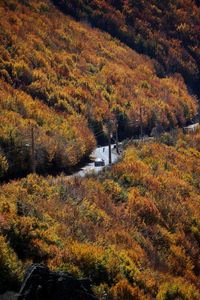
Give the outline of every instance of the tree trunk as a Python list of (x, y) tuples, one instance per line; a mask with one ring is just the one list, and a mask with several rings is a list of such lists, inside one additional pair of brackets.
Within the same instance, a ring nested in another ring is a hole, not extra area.
[(32, 126), (31, 129), (31, 171), (32, 173), (36, 173), (36, 166), (35, 151), (35, 139), (34, 126)]

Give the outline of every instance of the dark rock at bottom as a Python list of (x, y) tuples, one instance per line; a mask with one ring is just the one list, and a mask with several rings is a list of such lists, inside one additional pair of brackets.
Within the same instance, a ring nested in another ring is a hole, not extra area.
[(64, 272), (52, 272), (45, 266), (37, 264), (33, 264), (26, 272), (25, 278), (17, 298), (19, 300), (99, 300), (93, 294), (91, 290), (91, 281), (88, 279), (77, 279), (73, 277), (70, 273)]

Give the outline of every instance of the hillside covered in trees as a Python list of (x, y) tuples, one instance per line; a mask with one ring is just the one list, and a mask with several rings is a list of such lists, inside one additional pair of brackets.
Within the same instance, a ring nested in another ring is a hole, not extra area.
[(95, 0), (89, 0), (85, 1), (79, 0), (54, 0), (54, 3), (60, 7), (63, 11), (72, 15), (79, 20), (86, 20), (94, 26), (98, 27), (108, 32), (113, 36), (118, 38), (125, 43), (140, 53), (146, 54), (155, 59), (156, 72), (161, 76), (168, 74), (179, 72), (194, 91), (200, 95), (200, 4), (198, 0), (155, 0), (151, 1), (145, 0), (105, 0), (101, 1)]
[[(197, 99), (190, 94), (187, 84), (194, 89), (199, 81), (199, 3), (192, 0), (180, 1), (135, 1), (57, 0), (0, 0), (0, 214), (0, 297), (7, 290), (18, 290), (27, 267), (33, 262), (44, 263), (53, 271), (68, 271), (78, 278), (90, 278), (93, 284), (92, 289), (99, 300), (200, 300), (200, 131), (184, 135), (181, 128), (197, 115), (198, 107)], [(162, 128), (163, 134), (148, 142), (138, 140), (133, 143), (129, 141), (119, 162), (103, 170), (99, 175), (91, 174), (84, 178), (68, 176), (64, 173), (56, 177), (40, 175), (36, 173), (49, 174), (51, 170), (68, 171), (88, 156), (96, 145), (100, 134), (105, 140), (109, 124), (114, 137), (117, 129), (121, 138), (140, 134), (141, 118), (144, 132), (149, 135), (154, 128)], [(71, 14), (76, 20), (65, 13)]]
[(195, 98), (189, 95), (181, 75), (161, 79), (157, 77), (153, 61), (146, 57), (138, 54), (109, 35), (91, 27), (86, 24), (76, 22), (70, 17), (63, 14), (48, 0), (39, 1), (33, 0), (28, 1), (2, 0), (0, 4), (0, 126), (1, 171), (0, 176), (4, 174), (11, 175), (25, 174), (30, 168), (32, 140), (34, 134), (34, 144), (36, 155), (36, 170), (47, 170), (54, 168), (67, 169), (75, 165), (90, 153), (95, 145), (95, 138), (93, 133), (104, 132), (104, 126), (107, 120), (113, 119), (115, 124), (119, 120), (119, 131), (123, 132), (124, 137), (129, 134), (137, 133), (139, 129), (138, 121), (141, 107), (143, 112), (143, 127), (148, 134), (158, 124), (167, 129), (181, 126), (190, 120), (197, 112), (197, 107)]
[(138, 144), (129, 146), (120, 162), (108, 170), (98, 178), (67, 178), (63, 176), (43, 178), (36, 175), (30, 175), (26, 178), (2, 185), (0, 192), (0, 224), (1, 228), (0, 237), (0, 291), (13, 288), (17, 286), (27, 265), (33, 262), (45, 262), (53, 270), (63, 270), (72, 272), (77, 277), (91, 277), (95, 294), (101, 299), (125, 300), (130, 299), (156, 299), (163, 300), (173, 299), (196, 300), (200, 298), (199, 276), (200, 272), (200, 209), (200, 132), (193, 136), (185, 136), (180, 133), (171, 139), (169, 134), (164, 134), (159, 141), (147, 144), (142, 142)]

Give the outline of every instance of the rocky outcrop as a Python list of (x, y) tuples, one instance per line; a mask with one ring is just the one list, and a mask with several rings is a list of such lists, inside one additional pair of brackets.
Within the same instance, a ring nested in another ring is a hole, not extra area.
[(91, 281), (88, 279), (77, 279), (73, 277), (70, 273), (64, 272), (52, 272), (46, 267), (42, 265), (37, 264), (33, 264), (28, 270), (25, 276), (25, 278), (20, 291), (18, 295), (18, 300), (98, 300), (93, 294), (91, 290)]

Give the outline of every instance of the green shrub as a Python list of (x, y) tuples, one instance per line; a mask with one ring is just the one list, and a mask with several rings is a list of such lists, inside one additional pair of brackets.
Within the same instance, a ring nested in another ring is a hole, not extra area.
[(160, 290), (156, 298), (158, 300), (173, 300), (177, 299), (181, 300), (196, 300), (200, 299), (200, 294), (198, 290), (192, 285), (187, 283), (187, 284), (181, 280), (177, 279), (175, 282), (171, 283), (166, 283), (160, 287)]

